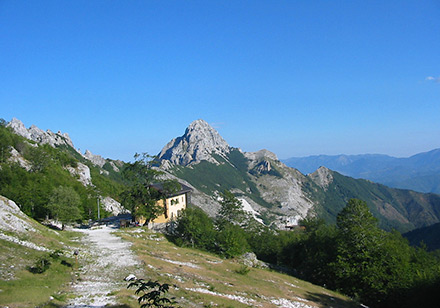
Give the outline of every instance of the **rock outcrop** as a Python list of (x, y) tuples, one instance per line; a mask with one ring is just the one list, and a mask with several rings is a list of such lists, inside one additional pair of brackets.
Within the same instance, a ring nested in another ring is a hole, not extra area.
[(84, 186), (88, 186), (92, 185), (92, 182), (90, 170), (88, 166), (84, 164), (80, 163), (78, 163), (76, 167), (67, 166), (66, 168), (71, 174), (73, 176), (77, 177), (79, 182), (81, 182)]
[(15, 148), (11, 148), (10, 153), (11, 155), (9, 159), (8, 159), (10, 162), (17, 163), (23, 168), (27, 170), (25, 171), (30, 171), (32, 167), (30, 162), (23, 157)]
[(101, 200), (101, 204), (106, 211), (111, 212), (113, 215), (117, 216), (116, 215), (124, 213), (128, 213), (128, 211), (124, 208), (123, 208), (121, 204), (112, 198), (110, 197), (106, 197)]
[(327, 190), (329, 185), (333, 182), (333, 178), (332, 171), (325, 167), (321, 166), (321, 167), (311, 174), (309, 176), (315, 183), (326, 191)]
[(305, 218), (314, 205), (314, 203), (303, 190), (303, 185), (310, 180), (297, 170), (289, 167), (280, 162), (275, 154), (267, 150), (259, 150), (261, 151), (250, 153), (243, 153), (248, 160), (248, 163), (252, 180), (255, 182), (262, 198), (269, 203), (274, 204), (279, 204), (276, 211), (284, 215), (277, 223), (280, 228), (297, 224), (299, 219)]
[(86, 150), (84, 155), (82, 156), (85, 158), (93, 163), (93, 164), (102, 168), (105, 165), (106, 161), (102, 156), (93, 154), (93, 153), (88, 150)]
[(7, 197), (0, 196), (0, 231), (16, 232), (23, 233), (30, 232), (28, 231), (36, 232), (35, 228), (32, 225), (29, 218), (20, 209), (15, 202), (6, 198)]
[(7, 127), (10, 127), (16, 134), (38, 143), (41, 144), (48, 144), (53, 147), (65, 145), (69, 146), (75, 149), (72, 141), (67, 133), (62, 133), (59, 131), (56, 133), (54, 133), (50, 130), (44, 131), (33, 125), (29, 128), (28, 130), (20, 120), (13, 118), (7, 125)]

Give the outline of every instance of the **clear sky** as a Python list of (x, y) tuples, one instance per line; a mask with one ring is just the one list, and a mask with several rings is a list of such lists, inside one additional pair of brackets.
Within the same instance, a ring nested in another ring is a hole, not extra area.
[(255, 151), (265, 148), (284, 158), (317, 154), (343, 154), (379, 153), (403, 157), (440, 147), (440, 1), (409, 1), (228, 1), (147, 1), (79, 1), (36, 1), (0, 0), (0, 117), (10, 121), (15, 116), (28, 127), (34, 124), (42, 129), (69, 133), (76, 147), (114, 159), (131, 160), (135, 152), (158, 153), (169, 140), (182, 134), (193, 120), (204, 119), (219, 131), (229, 144), (245, 151)]

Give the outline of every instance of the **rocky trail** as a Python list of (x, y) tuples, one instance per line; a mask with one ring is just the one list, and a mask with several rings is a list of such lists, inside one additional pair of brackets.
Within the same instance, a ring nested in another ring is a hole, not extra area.
[(78, 251), (78, 269), (71, 287), (75, 298), (69, 301), (69, 304), (64, 308), (100, 308), (109, 305), (117, 304), (116, 297), (111, 293), (126, 287), (128, 283), (123, 279), (130, 274), (136, 275), (142, 272), (141, 265), (133, 253), (130, 248), (131, 243), (125, 241), (112, 233), (118, 230), (109, 226), (103, 226), (97, 229), (74, 229), (84, 234), (79, 240), (81, 243), (81, 247)]

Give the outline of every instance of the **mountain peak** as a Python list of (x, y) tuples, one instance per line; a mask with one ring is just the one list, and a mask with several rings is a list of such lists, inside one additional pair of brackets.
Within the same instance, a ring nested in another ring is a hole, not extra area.
[(329, 169), (323, 166), (321, 166), (314, 172), (308, 175), (315, 183), (321, 187), (326, 191), (328, 187), (333, 181), (333, 172)]
[(209, 125), (206, 121), (199, 119), (191, 123), (185, 131), (184, 135), (170, 141), (162, 150), (159, 155), (159, 160), (163, 161), (167, 161), (175, 165), (182, 165), (184, 166), (198, 163), (204, 160), (216, 163), (218, 162), (211, 155), (216, 154), (222, 156), (226, 156), (230, 151), (230, 147), (227, 143), (213, 127)]
[(72, 141), (67, 133), (62, 133), (59, 131), (55, 133), (48, 129), (46, 132), (37, 127), (38, 126), (33, 125), (27, 130), (25, 126), (21, 121), (16, 118), (14, 118), (6, 125), (13, 130), (14, 133), (23, 137), (41, 144), (48, 144), (53, 147), (62, 145), (66, 145), (71, 147), (76, 150), (74, 146)]

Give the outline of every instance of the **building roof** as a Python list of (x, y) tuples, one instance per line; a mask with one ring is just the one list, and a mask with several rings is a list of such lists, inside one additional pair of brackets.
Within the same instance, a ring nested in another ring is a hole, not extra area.
[[(192, 192), (193, 189), (179, 182), (181, 189), (175, 192), (166, 194), (166, 197), (172, 197), (180, 195), (187, 193)], [(157, 190), (161, 193), (164, 193), (164, 190), (163, 183), (154, 183), (156, 184), (152, 184), (149, 186)]]

